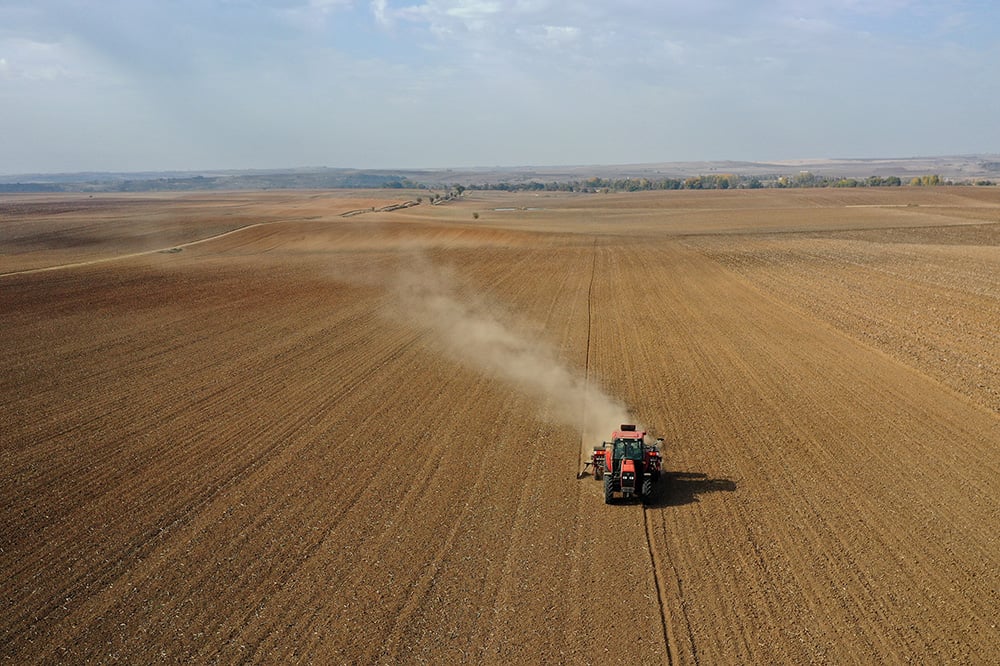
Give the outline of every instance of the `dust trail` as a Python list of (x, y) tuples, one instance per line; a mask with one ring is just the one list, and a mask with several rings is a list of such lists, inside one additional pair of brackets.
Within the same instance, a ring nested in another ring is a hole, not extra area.
[(550, 416), (562, 423), (582, 429), (584, 442), (598, 444), (620, 423), (629, 422), (630, 416), (626, 407), (559, 361), (553, 349), (501, 320), (508, 319), (497, 306), (468, 291), (448, 270), (433, 265), (419, 253), (400, 274), (395, 289), (399, 311), (415, 325), (434, 334), (443, 351), (460, 361), (505, 381), (539, 401), (539, 408), (548, 407)]

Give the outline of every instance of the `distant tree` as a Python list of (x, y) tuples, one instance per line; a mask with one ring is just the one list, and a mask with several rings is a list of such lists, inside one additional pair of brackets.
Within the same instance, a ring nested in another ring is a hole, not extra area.
[(817, 184), (817, 178), (812, 172), (804, 171), (796, 175), (793, 180), (795, 187), (810, 187)]
[(473, 212), (473, 219), (478, 220), (480, 216), (478, 212)]

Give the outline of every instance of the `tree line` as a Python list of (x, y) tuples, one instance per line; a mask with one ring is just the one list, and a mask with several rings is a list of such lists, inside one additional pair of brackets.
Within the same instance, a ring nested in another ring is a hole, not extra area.
[[(542, 182), (534, 180), (529, 181), (470, 184), (466, 188), (474, 190), (588, 192), (629, 192), (659, 190), (705, 190), (785, 188), (824, 188), (828, 187), (847, 188), (898, 187), (905, 185), (903, 179), (897, 176), (871, 176), (864, 178), (826, 176), (809, 172), (801, 172), (793, 176), (777, 175), (760, 177), (736, 174), (718, 174), (700, 175), (683, 178), (629, 178), (605, 178), (595, 177), (579, 180)], [(970, 183), (941, 178), (937, 173), (912, 177), (906, 184), (913, 186), (963, 185)], [(992, 181), (979, 180), (974, 185), (994, 185)]]

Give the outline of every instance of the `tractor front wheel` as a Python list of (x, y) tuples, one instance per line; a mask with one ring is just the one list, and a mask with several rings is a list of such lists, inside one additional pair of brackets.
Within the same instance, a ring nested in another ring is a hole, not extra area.
[(604, 476), (604, 496), (606, 504), (612, 504), (613, 500), (613, 477), (610, 473)]

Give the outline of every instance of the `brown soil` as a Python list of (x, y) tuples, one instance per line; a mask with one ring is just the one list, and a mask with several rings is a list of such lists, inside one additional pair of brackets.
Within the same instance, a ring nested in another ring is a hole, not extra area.
[[(1000, 191), (969, 188), (901, 188), (881, 191), (695, 192), (579, 196), (471, 194), (462, 202), (341, 218), (340, 213), (405, 200), (408, 195), (309, 192), (115, 198), (106, 205), (65, 197), (0, 198), (0, 434), (0, 609), (0, 658), (9, 663), (211, 661), (351, 663), (991, 663), (1000, 655), (1000, 336)], [(580, 429), (557, 422), (556, 406), (442, 352), (433, 329), (415, 326), (394, 295), (396, 275), (417, 256), (450, 272), (468, 302), (484, 300), (518, 332), (549, 345), (561, 363), (626, 403), (638, 420), (665, 436), (668, 482), (654, 505), (604, 505), (599, 483), (579, 478)]]

